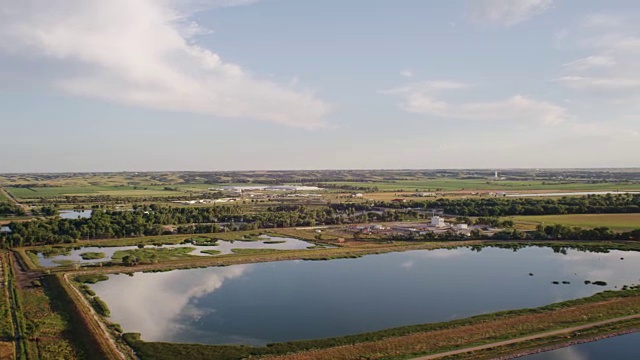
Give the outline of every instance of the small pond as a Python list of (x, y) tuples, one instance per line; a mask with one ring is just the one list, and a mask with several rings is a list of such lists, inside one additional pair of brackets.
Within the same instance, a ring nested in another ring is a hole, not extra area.
[(91, 218), (92, 210), (60, 210), (59, 213), (60, 218), (65, 219)]

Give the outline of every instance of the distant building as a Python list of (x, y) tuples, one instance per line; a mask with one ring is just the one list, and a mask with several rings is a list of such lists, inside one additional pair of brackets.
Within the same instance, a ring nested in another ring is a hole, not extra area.
[(456, 224), (454, 227), (455, 230), (466, 230), (468, 229), (468, 225), (466, 224)]
[(12, 230), (7, 226), (4, 226), (0, 227), (0, 233), (2, 233), (7, 234), (12, 232)]
[(390, 201), (395, 202), (400, 202), (402, 203), (406, 202), (406, 199), (403, 199), (397, 198)]
[(363, 194), (361, 193), (357, 193), (350, 195), (355, 198), (362, 198), (363, 196)]
[(373, 224), (368, 228), (371, 230), (385, 230), (386, 228), (387, 227), (377, 224)]
[(444, 227), (447, 225), (444, 219), (439, 216), (434, 216), (431, 218), (430, 225), (439, 228)]

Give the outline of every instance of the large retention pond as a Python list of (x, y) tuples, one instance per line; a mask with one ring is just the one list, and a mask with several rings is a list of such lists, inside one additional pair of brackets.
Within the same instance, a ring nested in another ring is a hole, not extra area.
[[(530, 247), (515, 252), (509, 249), (485, 248), (478, 252), (468, 248), (411, 251), (328, 261), (291, 261), (183, 270), (158, 273), (136, 273), (132, 275), (109, 275), (109, 280), (91, 286), (111, 309), (111, 321), (122, 325), (125, 332), (139, 332), (145, 341), (187, 342), (213, 344), (236, 343), (258, 345), (273, 342), (338, 336), (413, 324), (444, 321), (503, 310), (540, 306), (560, 301), (588, 296), (601, 291), (640, 282), (640, 253), (616, 251), (608, 253), (591, 253), (569, 250), (564, 254), (545, 248)], [(585, 281), (606, 282), (606, 285), (585, 284)]]

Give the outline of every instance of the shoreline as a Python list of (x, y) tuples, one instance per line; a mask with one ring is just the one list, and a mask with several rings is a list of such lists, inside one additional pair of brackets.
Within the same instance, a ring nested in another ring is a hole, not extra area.
[(621, 330), (612, 333), (596, 335), (581, 339), (572, 340), (567, 342), (538, 348), (521, 351), (510, 355), (493, 358), (491, 360), (510, 360), (540, 353), (547, 352), (578, 345), (606, 339), (630, 334), (640, 332), (640, 328), (633, 328), (629, 329)]

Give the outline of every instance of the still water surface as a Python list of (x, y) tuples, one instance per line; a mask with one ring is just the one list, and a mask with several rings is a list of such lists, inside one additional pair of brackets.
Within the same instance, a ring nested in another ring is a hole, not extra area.
[(640, 333), (634, 333), (601, 340), (594, 342), (581, 344), (551, 351), (518, 358), (524, 360), (597, 360), (606, 359), (617, 360), (636, 359), (640, 358)]
[(92, 210), (60, 210), (59, 213), (60, 218), (65, 219), (90, 218), (92, 214)]
[[(132, 275), (109, 275), (110, 279), (91, 286), (111, 309), (111, 321), (121, 324), (125, 332), (140, 332), (143, 340), (216, 344), (237, 343), (259, 345), (271, 342), (338, 336), (412, 324), (443, 321), (502, 310), (541, 306), (555, 302), (583, 297), (605, 290), (640, 282), (640, 253), (615, 251), (605, 254), (568, 250), (566, 256), (551, 249), (530, 247), (515, 252), (508, 249), (485, 248), (480, 253), (467, 248), (413, 251), (327, 261), (290, 261), (200, 269), (178, 270), (160, 273), (136, 273)], [(608, 282), (607, 286), (585, 285), (584, 280)], [(569, 281), (570, 284), (553, 285), (552, 281)]]

